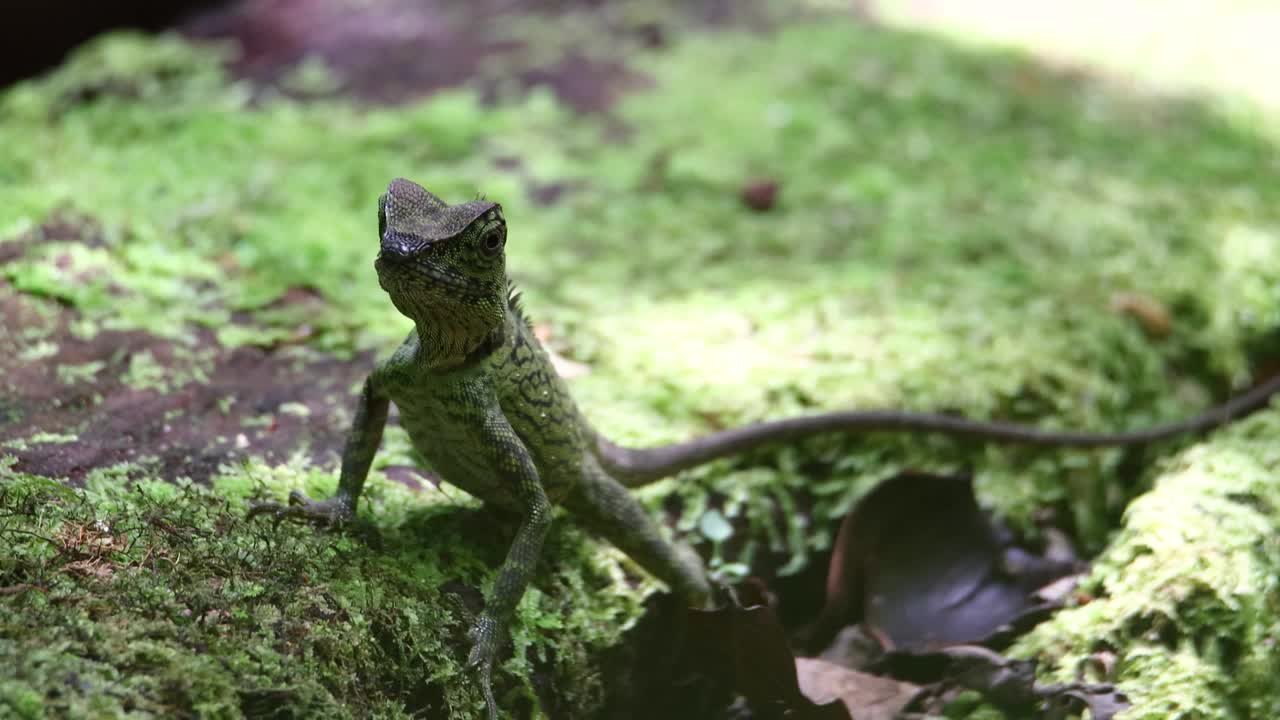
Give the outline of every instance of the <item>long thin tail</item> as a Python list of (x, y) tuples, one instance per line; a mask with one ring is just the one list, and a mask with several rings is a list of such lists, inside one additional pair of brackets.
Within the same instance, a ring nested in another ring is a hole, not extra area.
[(1095, 447), (1141, 445), (1183, 434), (1200, 433), (1217, 428), (1263, 407), (1272, 395), (1280, 391), (1280, 374), (1220, 405), (1189, 418), (1144, 429), (1115, 432), (1057, 431), (1010, 423), (974, 420), (956, 416), (889, 410), (839, 411), (756, 423), (715, 433), (688, 441), (659, 447), (635, 449), (618, 446), (597, 433), (597, 454), (603, 466), (624, 485), (631, 487), (646, 485), (681, 471), (718, 459), (743, 453), (767, 444), (798, 439), (824, 433), (910, 432), (931, 433), (1003, 443), (1063, 447)]

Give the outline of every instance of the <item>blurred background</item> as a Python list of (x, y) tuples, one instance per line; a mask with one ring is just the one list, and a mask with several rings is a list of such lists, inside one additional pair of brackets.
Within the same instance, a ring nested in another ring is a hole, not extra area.
[[(562, 14), (599, 13), (635, 33), (643, 46), (661, 45), (665, 31), (748, 26), (772, 10), (775, 20), (814, 11), (842, 12), (899, 26), (940, 30), (1009, 43), (1066, 63), (1079, 62), (1168, 87), (1240, 92), (1273, 104), (1280, 93), (1272, 79), (1280, 65), (1269, 45), (1280, 11), (1264, 0), (1179, 0), (1117, 4), (1098, 1), (1021, 3), (1007, 0), (952, 2), (945, 0), (800, 0), (789, 2), (707, 0), (683, 3), (532, 0), (485, 0), (473, 3), (432, 0), (285, 0), (275, 3), (249, 0), (128, 0), (78, 5), (70, 13), (63, 7), (24, 0), (10, 4), (0, 35), (0, 84), (7, 84), (55, 66), (69, 50), (97, 34), (114, 29), (175, 30), (194, 38), (234, 38), (240, 46), (237, 68), (259, 79), (275, 77), (284, 67), (314, 52), (336, 67), (346, 68), (352, 91), (370, 93), (368, 73), (353, 72), (364, 64), (396, 65), (397, 45), (411, 45), (427, 56), (448, 52), (464, 25), (477, 37), (500, 37), (503, 17), (527, 13)], [(461, 58), (436, 71), (434, 83), (463, 83), (469, 76)], [(479, 57), (511, 49), (489, 41), (470, 51)], [(399, 74), (420, 75), (424, 71), (402, 67)]]

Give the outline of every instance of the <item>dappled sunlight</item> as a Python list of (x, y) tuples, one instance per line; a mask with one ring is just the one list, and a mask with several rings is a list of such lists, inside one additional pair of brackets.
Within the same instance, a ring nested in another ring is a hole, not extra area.
[(1014, 0), (982, 0), (962, 3), (870, 0), (866, 4), (876, 16), (904, 27), (925, 27), (958, 37), (979, 39), (1021, 48), (1055, 64), (1101, 71), (1117, 79), (1163, 92), (1201, 92), (1221, 98), (1238, 97), (1280, 110), (1280, 88), (1274, 80), (1280, 73), (1280, 58), (1274, 51), (1275, 33), (1280, 24), (1280, 7), (1265, 0), (1142, 0), (1118, 3), (1105, 0), (1085, 0), (1027, 3)]

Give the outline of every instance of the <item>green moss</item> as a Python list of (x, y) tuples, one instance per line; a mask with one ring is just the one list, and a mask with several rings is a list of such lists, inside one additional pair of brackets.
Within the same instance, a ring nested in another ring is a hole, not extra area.
[(101, 361), (91, 361), (86, 363), (76, 365), (64, 364), (58, 367), (57, 374), (60, 381), (66, 384), (71, 384), (91, 382), (96, 375), (105, 367), (105, 363)]
[[(23, 716), (170, 716), (175, 713), (214, 717), (264, 716), (409, 717), (414, 711), (465, 717), (475, 712), (479, 698), (461, 666), (470, 613), (448, 587), (453, 580), (481, 584), (493, 567), (490, 520), (472, 512), (457, 512), (444, 492), (414, 495), (375, 476), (364, 510), (366, 539), (318, 533), (309, 528), (245, 521), (242, 499), (249, 490), (281, 492), (298, 484), (322, 493), (330, 483), (328, 476), (295, 464), (276, 468), (253, 466), (226, 475), (210, 489), (183, 483), (143, 482), (129, 486), (111, 472), (98, 473), (85, 490), (73, 491), (41, 479), (6, 471), (0, 477), (0, 533), (7, 550), (0, 562), (0, 588), (31, 587), (0, 596), (0, 665), (8, 669), (0, 691), (0, 706)], [(585, 708), (601, 701), (600, 679), (584, 674), (583, 658), (614, 641), (638, 608), (634, 591), (614, 591), (620, 555), (596, 552), (563, 522), (549, 543), (558, 559), (521, 604), (515, 655), (498, 679), (507, 707), (536, 696), (528, 680), (535, 667), (565, 690), (565, 700)]]
[(1084, 591), (1095, 598), (1084, 606), (1060, 613), (1020, 642), (1015, 652), (1042, 656), (1050, 673), (1064, 678), (1088, 669), (1091, 652), (1115, 654), (1115, 678), (1137, 704), (1131, 717), (1273, 717), (1280, 713), (1280, 659), (1274, 650), (1280, 631), (1280, 487), (1274, 482), (1280, 459), (1275, 439), (1280, 431), (1280, 411), (1273, 410), (1248, 419), (1164, 463), (1152, 490), (1130, 503), (1120, 533), (1099, 560)]
[(127, 367), (121, 379), (128, 386), (137, 390), (149, 390), (165, 393), (191, 383), (202, 383), (208, 381), (208, 370), (213, 360), (208, 350), (193, 350), (177, 345), (168, 364), (159, 362), (149, 350), (129, 355)]
[(59, 433), (37, 432), (29, 437), (5, 442), (3, 447), (15, 450), (25, 449), (35, 444), (52, 443), (62, 444), (75, 442), (79, 439), (78, 435), (67, 433)]
[(20, 355), (20, 359), (27, 362), (36, 362), (49, 357), (56, 355), (59, 349), (57, 344), (52, 342), (42, 341), (28, 346), (25, 352)]

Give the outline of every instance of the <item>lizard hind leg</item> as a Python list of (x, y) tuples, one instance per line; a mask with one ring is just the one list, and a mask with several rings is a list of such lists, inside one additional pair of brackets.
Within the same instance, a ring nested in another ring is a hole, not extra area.
[(663, 537), (660, 527), (629, 491), (593, 462), (584, 467), (584, 476), (563, 503), (585, 528), (608, 541), (638, 563), (648, 572), (667, 584), (693, 607), (705, 607), (711, 600), (711, 588), (703, 562), (691, 548), (682, 544), (674, 544)]

